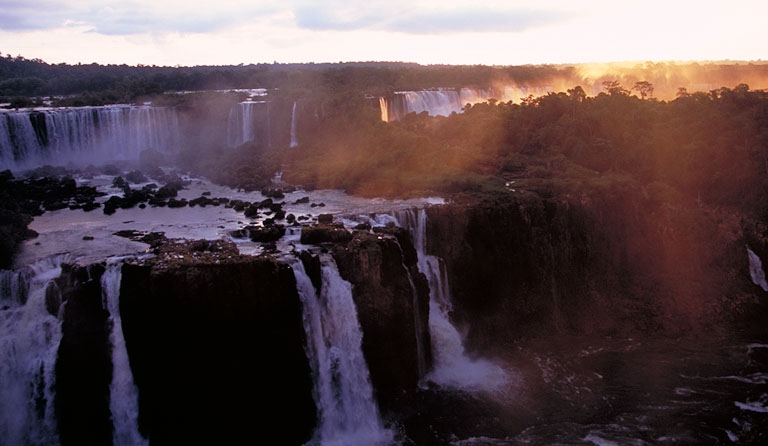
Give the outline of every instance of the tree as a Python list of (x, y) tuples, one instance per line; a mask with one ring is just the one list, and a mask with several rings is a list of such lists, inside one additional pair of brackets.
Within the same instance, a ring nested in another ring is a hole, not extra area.
[(647, 98), (645, 97), (652, 97), (654, 89), (652, 84), (647, 81), (639, 81), (634, 84), (633, 90), (636, 90), (640, 95), (642, 100)]
[(567, 90), (567, 92), (569, 96), (573, 101), (578, 102), (584, 102), (582, 101), (586, 98), (586, 94), (585, 92), (581, 86), (577, 86), (575, 87)]
[(617, 95), (627, 95), (630, 91), (623, 89), (619, 81), (614, 80), (612, 81), (602, 81), (603, 88), (608, 94), (612, 96)]

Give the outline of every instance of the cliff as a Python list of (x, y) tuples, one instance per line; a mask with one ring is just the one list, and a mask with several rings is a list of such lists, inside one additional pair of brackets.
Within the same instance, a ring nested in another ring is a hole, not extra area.
[(748, 309), (762, 292), (749, 281), (744, 223), (738, 214), (704, 208), (695, 204), (672, 206), (636, 191), (544, 198), (533, 195), (512, 195), (462, 202), (428, 209), (428, 251), (446, 260), (454, 301), (454, 320), (469, 329), (468, 340), (473, 347), (482, 348), (552, 330), (611, 335), (656, 332), (677, 335), (705, 327), (719, 328)]
[(383, 411), (392, 410), (398, 398), (407, 392), (415, 390), (422, 375), (431, 363), (431, 354), (428, 324), (429, 294), (426, 278), (417, 270), (415, 251), (405, 231), (399, 228), (395, 231), (400, 237), (385, 236), (356, 231), (352, 240), (346, 244), (336, 245), (332, 252), (342, 277), (353, 285), (353, 294), (363, 335), (363, 351), (370, 370), (372, 384), (377, 393), (379, 404)]

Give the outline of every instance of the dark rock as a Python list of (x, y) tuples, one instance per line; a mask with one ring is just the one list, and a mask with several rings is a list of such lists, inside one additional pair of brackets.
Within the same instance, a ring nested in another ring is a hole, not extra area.
[(178, 200), (172, 198), (168, 200), (168, 204), (167, 204), (169, 208), (179, 208), (187, 206), (188, 203), (186, 199), (182, 199)]
[(354, 227), (358, 230), (370, 231), (371, 229), (371, 225), (367, 223), (360, 223)]
[(154, 196), (149, 201), (149, 205), (154, 206), (163, 207), (167, 205), (167, 201), (164, 199)]
[(274, 216), (274, 220), (280, 220), (285, 219), (286, 215), (285, 210), (284, 212), (281, 208), (280, 210), (276, 211)]
[(257, 218), (259, 214), (258, 213), (258, 209), (259, 209), (257, 205), (252, 205), (250, 206), (244, 210), (244, 215), (249, 218)]
[[(253, 437), (255, 431), (265, 444), (303, 444), (310, 440), (316, 424), (309, 363), (306, 356), (301, 303), (297, 294), (294, 276), (289, 267), (264, 258), (222, 254), (203, 263), (168, 264), (160, 258), (137, 265), (124, 265), (121, 292), (121, 310), (127, 347), (140, 396), (139, 425), (153, 444), (236, 444)], [(291, 429), (286, 430), (284, 421), (291, 419)], [(257, 351), (258, 355), (242, 354), (248, 351)]]
[(126, 180), (131, 183), (137, 184), (139, 183), (143, 183), (148, 181), (148, 178), (141, 172), (137, 170), (133, 170), (135, 171), (132, 171), (126, 175)]
[(113, 179), (112, 186), (121, 189), (129, 185), (128, 184), (122, 177), (123, 176), (118, 176)]
[(311, 199), (307, 196), (300, 198), (295, 201), (294, 204), (304, 204), (309, 203), (310, 200)]
[(289, 224), (293, 224), (296, 219), (295, 215), (291, 213), (292, 214), (287, 214), (285, 217), (286, 222)]
[(342, 227), (342, 228), (325, 225), (319, 225), (315, 226), (303, 226), (300, 240), (302, 244), (310, 244), (312, 245), (324, 243), (346, 243), (352, 239), (352, 234)]
[(55, 282), (55, 294), (66, 303), (66, 309), (63, 313), (62, 336), (59, 346), (56, 364), (55, 403), (61, 445), (112, 444), (112, 426), (109, 407), (109, 387), (111, 382), (112, 370), (109, 334), (114, 327), (108, 321), (109, 314), (103, 307), (100, 279), (105, 269), (102, 265), (81, 267), (65, 264), (60, 277)]
[(200, 195), (205, 196), (210, 196), (211, 194), (211, 192), (209, 191), (205, 191)]
[(319, 224), (330, 224), (333, 222), (334, 218), (332, 214), (319, 214), (317, 218)]
[(83, 236), (82, 239), (83, 240), (87, 241), (94, 240), (94, 237), (92, 236)]
[[(405, 392), (417, 389), (421, 374), (427, 371), (431, 361), (430, 338), (428, 326), (429, 290), (425, 276), (418, 271), (416, 264), (405, 264), (403, 252), (397, 240), (393, 237), (357, 232), (352, 241), (346, 244), (338, 244), (331, 250), (342, 277), (353, 285), (353, 295), (360, 325), (363, 332), (363, 352), (369, 367), (372, 384), (376, 390), (380, 407), (385, 411), (393, 409), (399, 396)], [(420, 370), (420, 362), (425, 368)]]
[(318, 294), (320, 293), (322, 285), (322, 275), (321, 262), (319, 256), (313, 256), (309, 251), (303, 251), (298, 255), (304, 267), (306, 272), (313, 284)]
[(261, 192), (265, 197), (280, 199), (284, 198), (285, 196), (282, 190), (278, 189), (262, 189)]
[(285, 235), (285, 227), (282, 225), (273, 225), (275, 224), (262, 227), (250, 227), (253, 229), (249, 229), (249, 236), (253, 242), (273, 242), (278, 240)]

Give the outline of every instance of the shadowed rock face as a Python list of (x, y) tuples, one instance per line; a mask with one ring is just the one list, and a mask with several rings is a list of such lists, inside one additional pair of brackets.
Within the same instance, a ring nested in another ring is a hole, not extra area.
[[(355, 232), (354, 237), (348, 244), (334, 246), (333, 255), (342, 277), (353, 285), (353, 294), (363, 335), (363, 351), (369, 367), (372, 382), (381, 408), (385, 412), (393, 409), (397, 399), (405, 393), (416, 389), (420, 378), (417, 351), (416, 322), (414, 316), (414, 294), (408, 276), (409, 272), (416, 289), (421, 336), (424, 347), (423, 352), (428, 367), (431, 361), (428, 322), (429, 293), (426, 278), (417, 270), (415, 253), (406, 232), (401, 245), (395, 237), (373, 235), (363, 232)], [(405, 251), (413, 254), (403, 256)]]
[(304, 350), (304, 335), (301, 308), (294, 277), (289, 267), (264, 258), (237, 257), (218, 264), (210, 259), (197, 263), (167, 264), (150, 262), (124, 265), (121, 292), (121, 309), (127, 346), (140, 398), (140, 430), (149, 436), (152, 444), (215, 443), (221, 444), (247, 439), (274, 444), (301, 444), (310, 438), (315, 422), (309, 365)]
[(718, 215), (695, 206), (672, 209), (655, 205), (643, 196), (628, 194), (623, 197), (595, 196), (580, 200), (514, 199), (448, 205), (428, 208), (428, 251), (445, 259), (454, 296), (454, 320), (469, 328), (467, 341), (471, 347), (483, 349), (524, 336), (535, 336), (553, 330), (581, 333), (630, 335), (640, 332), (663, 332), (673, 336), (707, 327), (727, 327), (723, 323), (746, 308), (759, 290), (748, 282), (747, 256), (744, 250), (744, 234), (737, 215)]
[(56, 411), (62, 445), (112, 444), (112, 426), (109, 407), (109, 390), (112, 374), (111, 351), (109, 340), (108, 312), (103, 309), (100, 278), (104, 271), (103, 265), (98, 264), (85, 267), (63, 264), (61, 277), (55, 281), (57, 290), (49, 290), (48, 295), (59, 294), (65, 306), (62, 327), (63, 336), (59, 347), (56, 368)]

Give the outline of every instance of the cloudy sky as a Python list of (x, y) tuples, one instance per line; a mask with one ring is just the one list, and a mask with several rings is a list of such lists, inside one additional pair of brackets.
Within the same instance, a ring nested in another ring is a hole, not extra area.
[(53, 62), (153, 64), (162, 65), (233, 64), (267, 62), (324, 62), (377, 60), (459, 64), (507, 64), (671, 60), (768, 59), (768, 0), (701, 1), (655, 0), (632, 2), (617, 0), (545, 0), (531, 1), (501, 0), (371, 0), (363, 1), (329, 0), (318, 1), (298, 0), (271, 1), (212, 0), (201, 2), (188, 0), (0, 0), (0, 52)]

